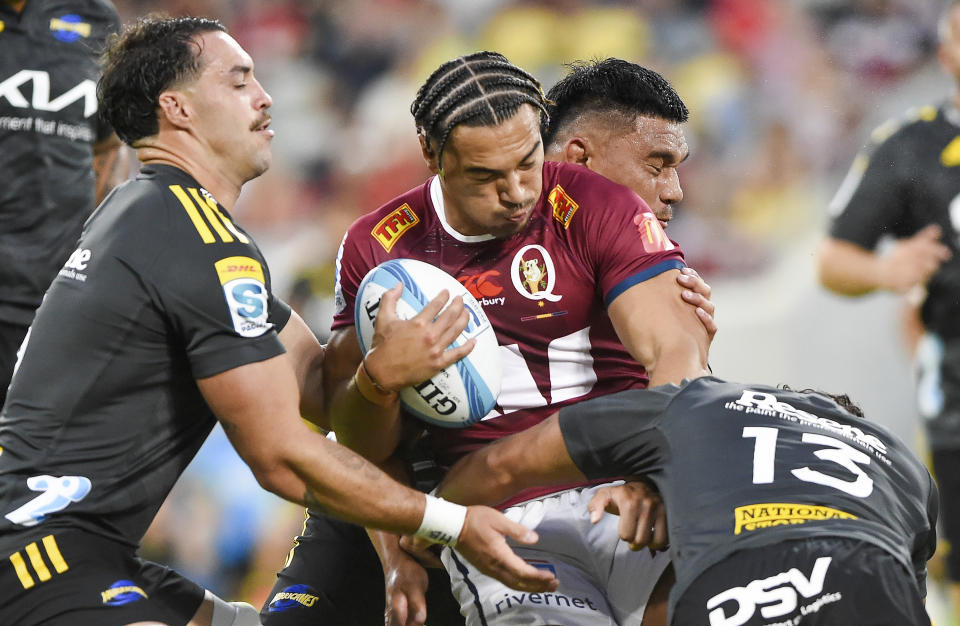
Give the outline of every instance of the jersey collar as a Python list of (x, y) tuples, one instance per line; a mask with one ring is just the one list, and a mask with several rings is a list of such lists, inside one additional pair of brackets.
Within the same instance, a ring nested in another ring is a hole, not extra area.
[(492, 234), (487, 234), (470, 236), (461, 234), (450, 226), (446, 218), (444, 201), (439, 176), (434, 176), (430, 182), (430, 198), (438, 218), (443, 228), (450, 236), (459, 241), (469, 243), (482, 242), (491, 240), (495, 238)]

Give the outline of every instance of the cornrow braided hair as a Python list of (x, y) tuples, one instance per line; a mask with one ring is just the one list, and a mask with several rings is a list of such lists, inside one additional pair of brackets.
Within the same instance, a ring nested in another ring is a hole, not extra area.
[(524, 103), (530, 104), (539, 109), (544, 119), (548, 118), (547, 102), (540, 83), (529, 73), (511, 63), (500, 53), (482, 51), (456, 58), (441, 65), (419, 89), (411, 108), (418, 134), (424, 136), (428, 144), (436, 149), (438, 164), (449, 136), (456, 125), (481, 126), (495, 126), (512, 117)]

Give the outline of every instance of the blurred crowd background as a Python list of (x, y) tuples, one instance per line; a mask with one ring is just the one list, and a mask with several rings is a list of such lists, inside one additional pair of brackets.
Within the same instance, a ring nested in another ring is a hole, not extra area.
[[(667, 233), (684, 247), (688, 261), (713, 286), (720, 327), (710, 362), (719, 377), (847, 392), (872, 415), (922, 450), (913, 409), (910, 359), (898, 329), (898, 298), (882, 294), (854, 301), (829, 295), (813, 281), (813, 252), (826, 226), (828, 202), (872, 128), (914, 106), (940, 101), (952, 92), (954, 82), (939, 71), (934, 54), (940, 0), (529, 0), (116, 0), (125, 24), (150, 11), (218, 17), (254, 58), (258, 78), (273, 97), (274, 165), (264, 176), (246, 186), (234, 215), (256, 238), (270, 262), (276, 290), (298, 310), (323, 341), (332, 315), (333, 260), (343, 231), (356, 218), (427, 178), (408, 108), (419, 85), (438, 64), (454, 56), (479, 49), (498, 50), (551, 87), (571, 61), (616, 56), (651, 67), (671, 81), (692, 112), (686, 130), (692, 155), (679, 169), (685, 196)], [(171, 564), (224, 597), (261, 604), (303, 520), (302, 511), (261, 491), (218, 429), (176, 489), (149, 534), (144, 554)]]

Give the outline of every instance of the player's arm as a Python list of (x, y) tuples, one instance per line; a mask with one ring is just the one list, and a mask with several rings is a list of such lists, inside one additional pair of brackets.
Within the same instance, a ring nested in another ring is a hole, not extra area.
[(109, 192), (115, 187), (127, 179), (130, 167), (130, 151), (115, 134), (111, 134), (105, 139), (95, 144), (93, 148), (93, 166), (95, 181), (95, 205), (99, 205)]
[(455, 298), (449, 307), (440, 313), (449, 296), (445, 291), (432, 300), (418, 315), (409, 320), (398, 319), (395, 309), (402, 287), (398, 285), (384, 294), (378, 313), (370, 349), (365, 357), (361, 352), (354, 325), (334, 330), (328, 344), (323, 366), (323, 386), (329, 412), (329, 421), (340, 442), (379, 464), (389, 458), (397, 447), (402, 431), (402, 423), (399, 416), (398, 390), (425, 380), (468, 354), (475, 344), (473, 339), (456, 348), (446, 349), (467, 325), (469, 314), (459, 298)]
[(633, 357), (648, 370), (651, 387), (668, 383), (680, 383), (685, 377), (690, 379), (708, 374), (707, 357), (710, 340), (706, 327), (680, 294), (681, 288), (677, 281), (678, 270), (668, 270), (630, 287), (614, 299), (608, 306), (608, 314), (621, 341)]
[(930, 224), (910, 237), (898, 240), (887, 253), (881, 254), (846, 240), (830, 237), (821, 244), (817, 254), (817, 271), (820, 282), (827, 288), (842, 295), (857, 296), (877, 290), (883, 290), (904, 293), (916, 286), (925, 284), (942, 263), (951, 257), (950, 249), (940, 241), (942, 230), (938, 225)]
[[(297, 405), (297, 381), (288, 357), (281, 355), (264, 360), (246, 364), (196, 381), (203, 396), (220, 421), (232, 443), (262, 486), (279, 496), (311, 508), (316, 508), (354, 523), (371, 526), (398, 533), (423, 535), (429, 529), (458, 535), (456, 549), (482, 570), (517, 589), (544, 590), (555, 588), (556, 582), (512, 553), (503, 537), (509, 535), (524, 543), (536, 541), (536, 533), (510, 521), (491, 509), (482, 506), (458, 510), (398, 483), (374, 465), (353, 452), (310, 430), (300, 418)], [(455, 518), (464, 513), (462, 530), (452, 530), (459, 525)]]
[(437, 495), (461, 504), (495, 504), (528, 487), (578, 482), (583, 482), (586, 478), (573, 462), (567, 450), (559, 425), (557, 413), (540, 423), (526, 430), (486, 445), (460, 459), (451, 469), (438, 486)]
[(328, 431), (330, 425), (326, 419), (323, 400), (323, 372), (324, 348), (304, 321), (295, 311), (291, 311), (289, 320), (278, 335), (292, 364), (300, 394), (300, 415)]

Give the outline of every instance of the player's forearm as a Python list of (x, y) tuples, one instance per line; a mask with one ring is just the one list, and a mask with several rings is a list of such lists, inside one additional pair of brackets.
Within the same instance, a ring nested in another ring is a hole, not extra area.
[[(367, 395), (372, 396), (374, 401), (365, 396), (355, 377), (344, 382), (335, 397), (330, 410), (330, 420), (339, 442), (378, 464), (385, 462), (397, 448), (402, 432), (402, 423), (399, 413), (399, 400), (376, 397), (376, 391), (367, 390)], [(358, 375), (363, 375), (358, 368)]]
[(411, 534), (417, 530), (423, 517), (425, 498), (424, 494), (398, 483), (376, 466), (356, 453), (332, 442), (315, 433), (302, 434), (282, 456), (283, 461), (271, 469), (255, 473), (264, 487), (282, 497), (353, 523), (401, 534)]
[(820, 283), (829, 290), (841, 295), (858, 296), (883, 288), (882, 275), (882, 261), (878, 255), (849, 242), (829, 238), (821, 244), (817, 257), (817, 272)]

